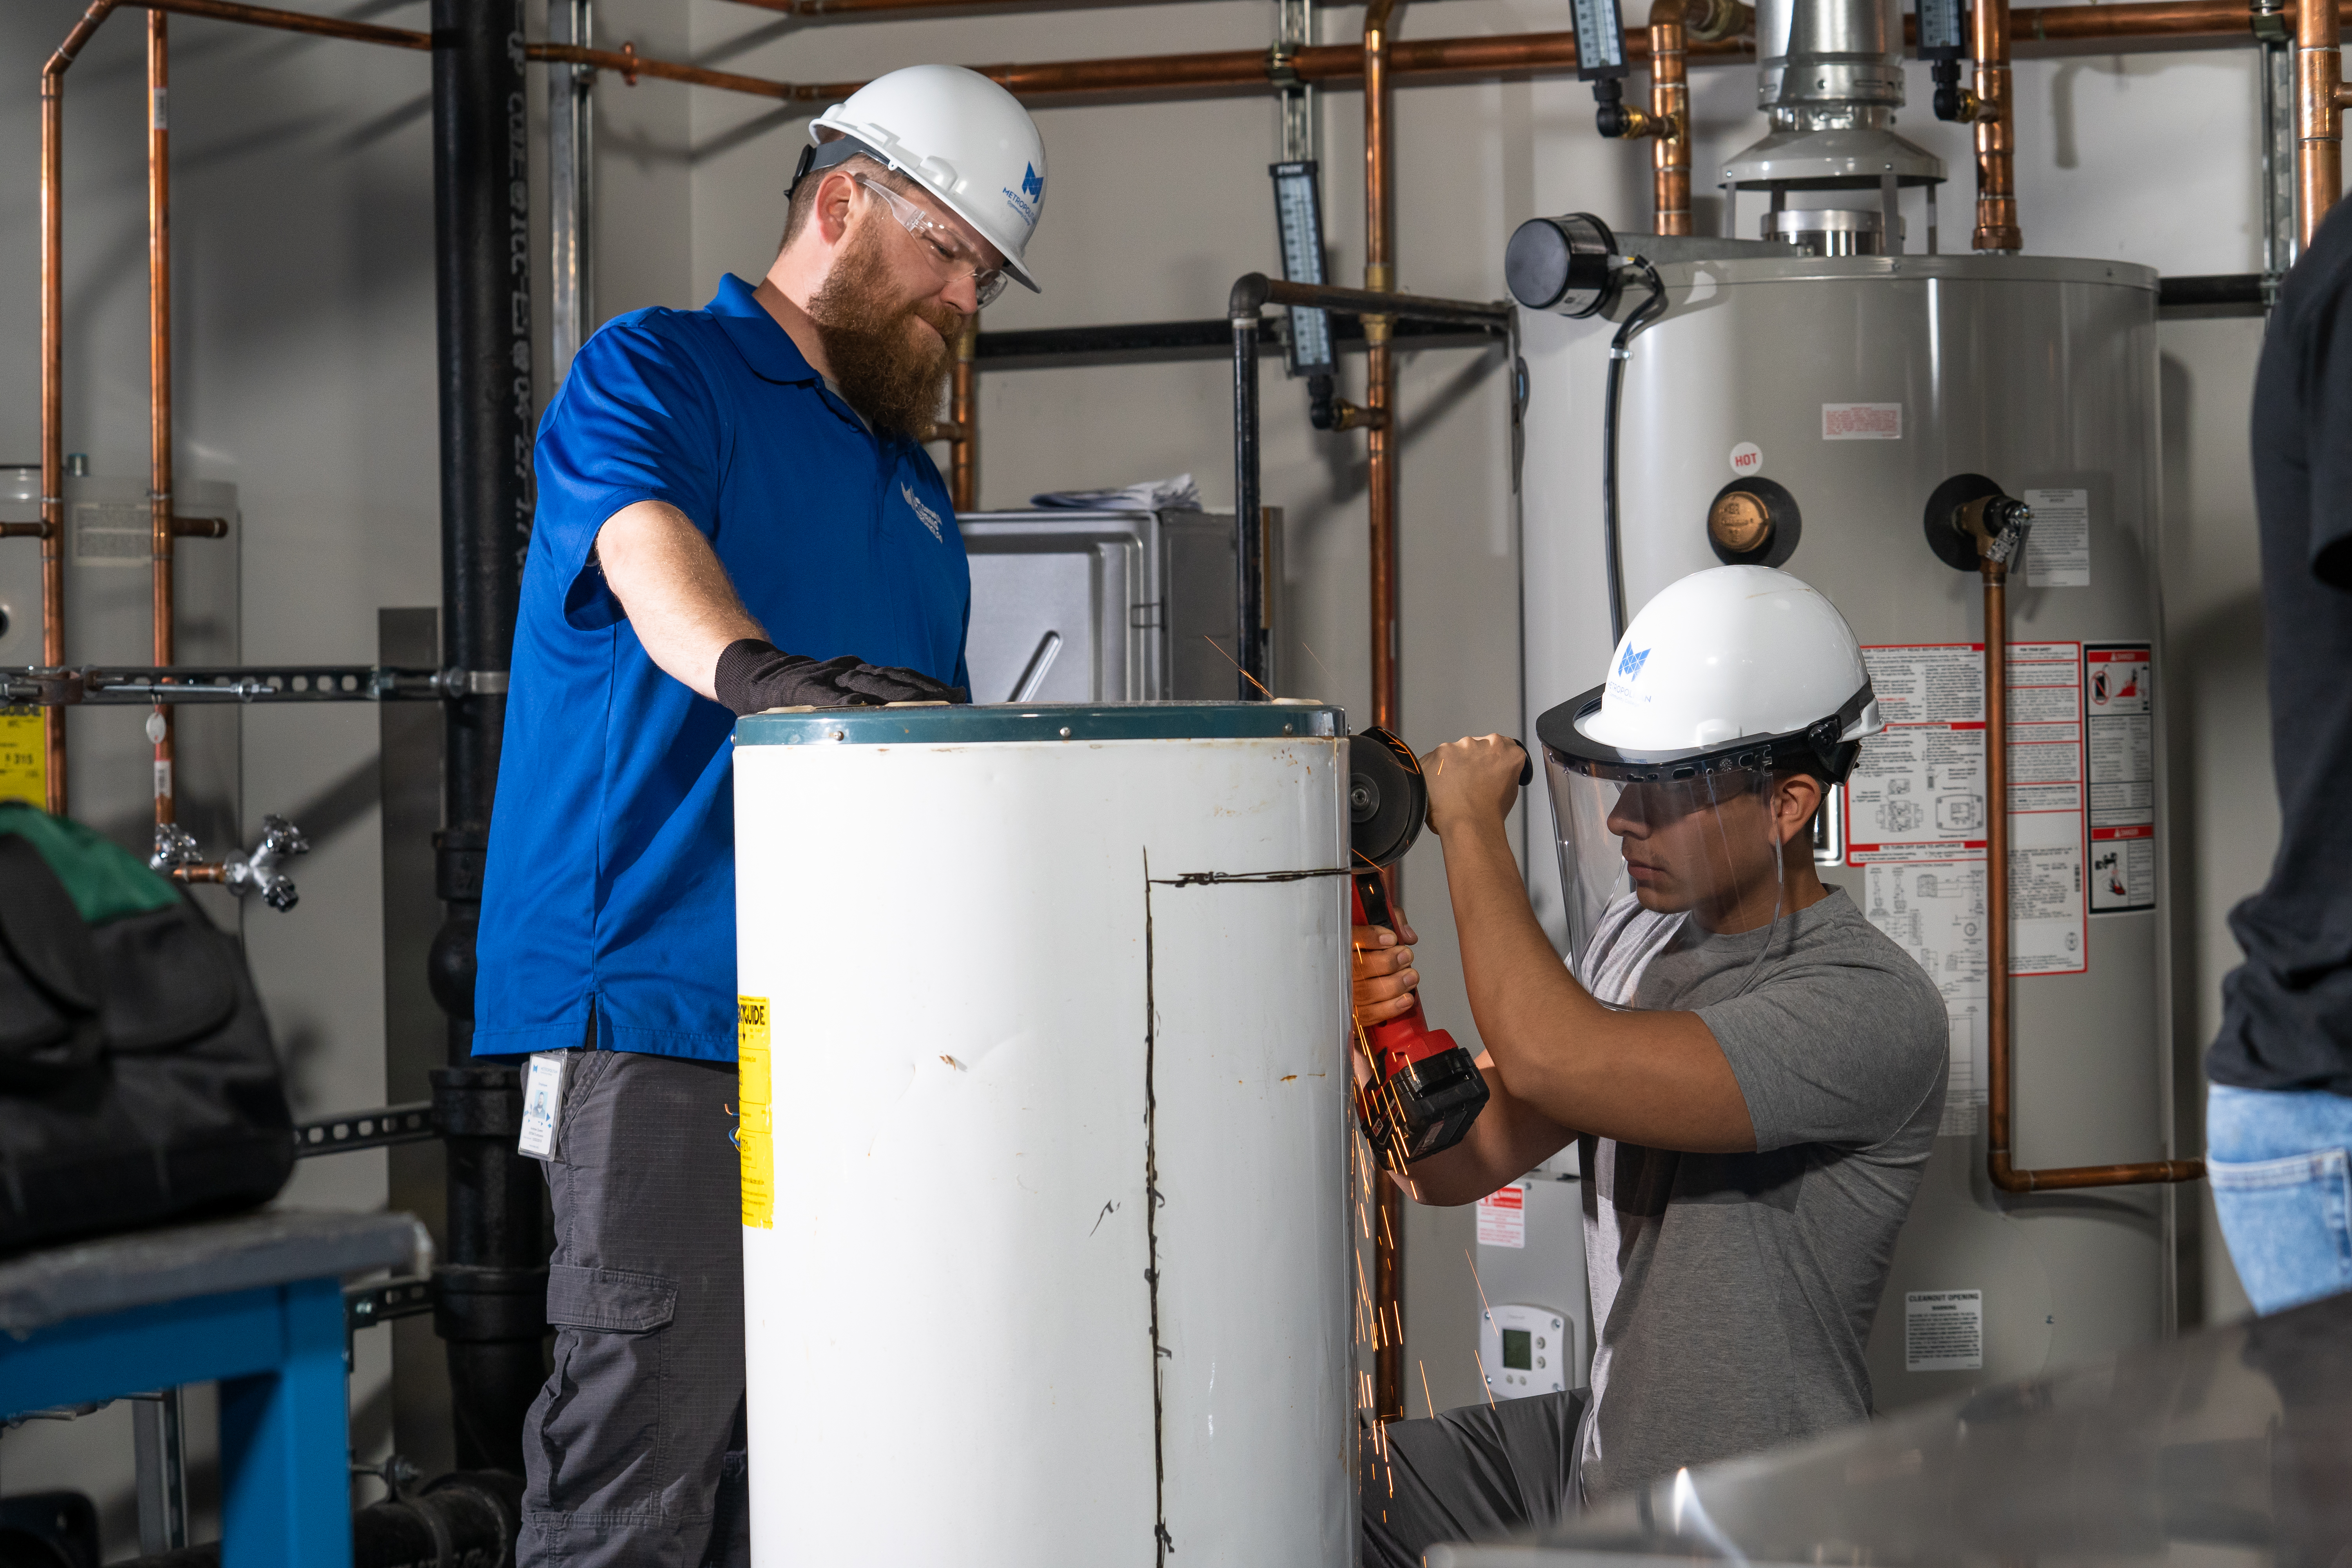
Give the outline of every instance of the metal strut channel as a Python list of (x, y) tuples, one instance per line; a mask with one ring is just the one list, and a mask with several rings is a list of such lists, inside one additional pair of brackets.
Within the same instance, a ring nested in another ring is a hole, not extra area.
[(294, 1131), (297, 1158), (377, 1148), (431, 1140), (441, 1136), (442, 1129), (429, 1100), (345, 1114), (296, 1125)]
[(38, 707), (218, 703), (437, 700), (505, 693), (509, 678), (507, 671), (277, 664), (265, 666), (27, 667), (0, 672), (0, 701)]

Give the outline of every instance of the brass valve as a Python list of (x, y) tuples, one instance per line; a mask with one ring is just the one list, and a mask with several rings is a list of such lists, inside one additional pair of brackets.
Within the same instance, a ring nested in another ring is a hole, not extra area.
[(1707, 531), (1719, 552), (1745, 557), (1759, 551), (1769, 541), (1772, 532), (1769, 512), (1761, 499), (1746, 490), (1733, 489), (1718, 496), (1709, 510)]

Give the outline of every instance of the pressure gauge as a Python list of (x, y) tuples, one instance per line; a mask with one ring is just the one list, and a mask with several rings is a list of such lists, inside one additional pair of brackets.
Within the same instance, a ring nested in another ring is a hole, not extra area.
[[(1293, 282), (1319, 285), (1325, 282), (1318, 163), (1312, 160), (1271, 164), (1285, 279)], [(1289, 312), (1288, 369), (1292, 375), (1329, 375), (1334, 368), (1328, 314), (1321, 309), (1293, 307)]]
[(1589, 81), (1625, 77), (1629, 69), (1625, 60), (1622, 13), (1618, 0), (1574, 0), (1573, 10), (1580, 79)]

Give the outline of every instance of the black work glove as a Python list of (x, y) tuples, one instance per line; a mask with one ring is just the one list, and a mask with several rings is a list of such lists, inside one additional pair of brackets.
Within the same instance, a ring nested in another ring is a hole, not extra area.
[(719, 656), (713, 677), (717, 699), (740, 717), (780, 707), (877, 706), (894, 702), (964, 702), (970, 700), (966, 690), (944, 685), (919, 672), (904, 668), (870, 666), (849, 655), (824, 661), (782, 652), (766, 640), (747, 637), (730, 644)]

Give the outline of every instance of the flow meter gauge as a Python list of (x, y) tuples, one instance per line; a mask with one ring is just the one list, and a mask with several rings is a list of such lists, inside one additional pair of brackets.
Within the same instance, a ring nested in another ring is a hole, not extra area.
[(1919, 0), (1917, 10), (1917, 57), (1926, 61), (1958, 60), (1963, 57), (1965, 39), (1965, 8), (1960, 0)]
[(1623, 77), (1630, 71), (1624, 57), (1622, 13), (1617, 0), (1575, 0), (1573, 12), (1578, 57), (1578, 79), (1588, 82)]
[[(1318, 285), (1325, 283), (1323, 235), (1320, 221), (1318, 164), (1312, 160), (1271, 164), (1284, 275), (1286, 281)], [(1295, 307), (1289, 309), (1287, 369), (1292, 375), (1330, 375), (1334, 368), (1328, 313), (1321, 309)]]

